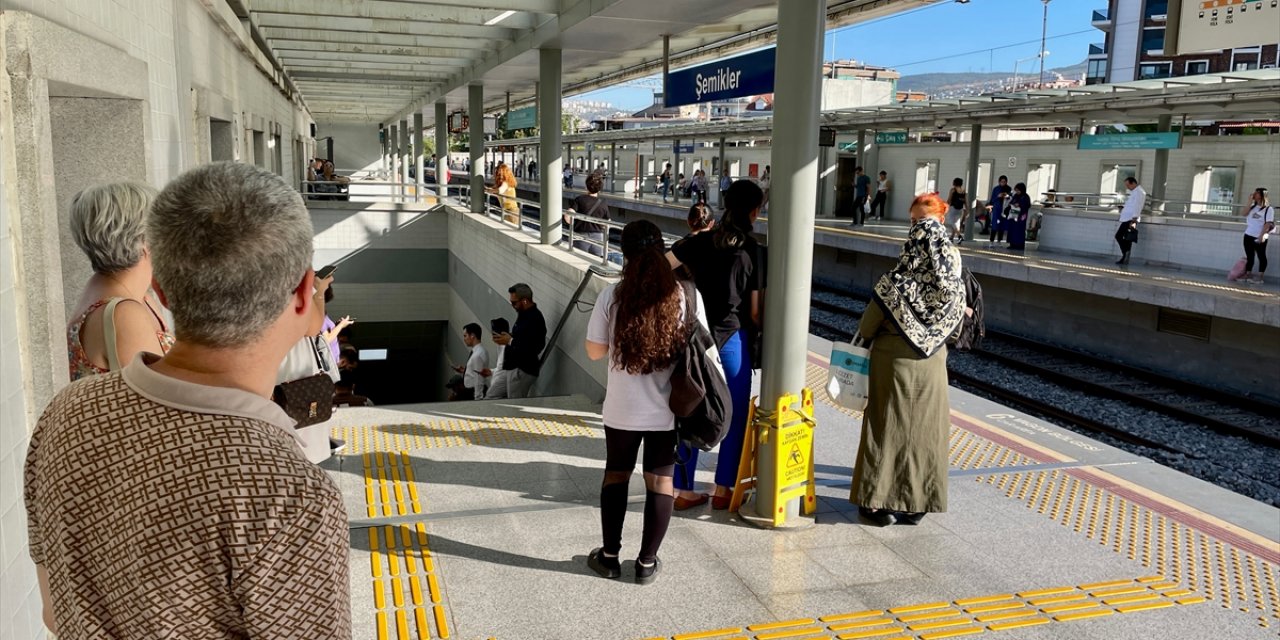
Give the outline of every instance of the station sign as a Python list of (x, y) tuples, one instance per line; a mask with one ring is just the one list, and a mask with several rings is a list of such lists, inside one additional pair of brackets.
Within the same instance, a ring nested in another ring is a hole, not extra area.
[(893, 131), (891, 132), (877, 132), (875, 136), (875, 144), (906, 144), (908, 141), (908, 131)]
[(688, 143), (679, 143), (676, 149), (676, 153), (685, 154), (690, 154), (694, 152), (695, 145), (692, 141)]
[(1088, 134), (1079, 136), (1077, 150), (1124, 150), (1147, 149), (1181, 149), (1181, 134), (1177, 132), (1157, 132), (1155, 133), (1129, 133), (1092, 135)]
[(508, 112), (507, 116), (505, 129), (509, 131), (513, 130), (531, 128), (537, 126), (537, 110), (536, 106), (532, 106)]
[(666, 77), (665, 86), (664, 107), (672, 107), (768, 93), (773, 93), (776, 61), (776, 47), (669, 73)]

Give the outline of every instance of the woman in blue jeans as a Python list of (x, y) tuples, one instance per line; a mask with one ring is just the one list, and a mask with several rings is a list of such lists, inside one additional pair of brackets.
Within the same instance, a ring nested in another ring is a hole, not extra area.
[(764, 200), (763, 191), (753, 182), (742, 180), (733, 183), (725, 193), (725, 214), (714, 231), (693, 235), (675, 246), (667, 256), (674, 269), (685, 264), (692, 273), (697, 288), (706, 306), (706, 317), (718, 347), (732, 399), (732, 417), (728, 433), (720, 445), (716, 470), (714, 495), (695, 492), (694, 476), (699, 451), (682, 443), (678, 450), (674, 481), (676, 490), (675, 509), (682, 510), (702, 505), (710, 500), (714, 509), (727, 509), (737, 477), (750, 399), (752, 365), (748, 338), (760, 322), (762, 271), (756, 262), (761, 250), (751, 234), (752, 224)]

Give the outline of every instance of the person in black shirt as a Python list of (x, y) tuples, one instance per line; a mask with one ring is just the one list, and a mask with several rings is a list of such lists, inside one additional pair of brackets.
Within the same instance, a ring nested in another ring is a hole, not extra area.
[(495, 344), (505, 347), (502, 366), (505, 373), (507, 398), (527, 398), (540, 371), (540, 356), (546, 344), (547, 329), (544, 317), (534, 302), (531, 287), (523, 282), (509, 286), (509, 296), (512, 307), (519, 313), (510, 333), (501, 333), (493, 337)]
[[(738, 474), (738, 465), (744, 438), (751, 387), (752, 364), (750, 343), (755, 327), (760, 326), (762, 306), (760, 293), (761, 275), (758, 261), (762, 261), (758, 243), (751, 236), (752, 224), (764, 201), (763, 190), (753, 182), (742, 180), (733, 183), (726, 192), (726, 212), (715, 230), (690, 236), (672, 249), (667, 256), (674, 269), (686, 264), (693, 273), (695, 284), (704, 301), (707, 320), (718, 347), (732, 399), (732, 418), (728, 433), (720, 445), (715, 481), (715, 495), (710, 497), (713, 509), (727, 509)], [(681, 443), (674, 480), (677, 493), (675, 508), (681, 510), (704, 504), (709, 496), (695, 492), (693, 482), (698, 450)]]
[(573, 247), (599, 257), (603, 257), (607, 236), (606, 226), (582, 220), (582, 216), (608, 220), (610, 218), (608, 205), (599, 195), (604, 183), (603, 176), (597, 171), (587, 177), (585, 183), (588, 193), (575, 197), (573, 210), (577, 216), (573, 222), (573, 231), (575, 236)]

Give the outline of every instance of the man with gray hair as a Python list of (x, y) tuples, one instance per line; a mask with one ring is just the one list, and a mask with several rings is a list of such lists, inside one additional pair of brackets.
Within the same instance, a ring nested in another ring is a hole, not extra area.
[(504, 332), (494, 336), (494, 342), (503, 348), (503, 369), (506, 373), (506, 398), (523, 398), (528, 397), (540, 371), (542, 351), (546, 345), (547, 329), (544, 317), (534, 301), (531, 287), (523, 282), (509, 286), (509, 301), (518, 314), (510, 333)]
[(312, 226), (299, 194), (277, 176), (248, 164), (215, 163), (182, 174), (160, 193), (148, 218), (146, 233), (155, 277), (176, 319), (176, 342), (164, 357), (141, 353), (121, 371), (90, 377), (63, 390), (45, 411), (32, 435), (26, 462), (24, 488), (30, 550), (42, 588), (45, 623), (61, 638), (131, 637), (236, 638), (350, 638), (347, 521), (341, 494), (328, 476), (304, 458), (295, 439), (294, 422), (270, 399), (281, 359), (309, 330), (313, 317)]

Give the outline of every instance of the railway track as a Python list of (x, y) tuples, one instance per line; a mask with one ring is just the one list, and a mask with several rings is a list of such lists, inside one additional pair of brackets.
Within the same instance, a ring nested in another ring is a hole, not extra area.
[[(1226, 435), (1241, 437), (1253, 442), (1280, 449), (1280, 406), (1212, 389), (1049, 345), (1044, 345), (1022, 338), (988, 330), (982, 349), (973, 355), (1092, 396), (1115, 399)], [(1066, 410), (1036, 398), (986, 382), (950, 368), (952, 380), (983, 391), (1022, 408), (1077, 425), (1083, 429), (1141, 446), (1197, 457), (1174, 443), (1157, 441), (1128, 431), (1123, 426), (1105, 423), (1090, 416)], [(823, 299), (813, 299), (811, 303), (813, 309), (857, 319), (861, 313)], [(852, 337), (847, 325), (841, 326), (812, 317), (812, 325), (846, 341)], [(848, 292), (814, 283), (814, 291), (845, 298), (851, 302), (863, 303), (867, 301)]]

